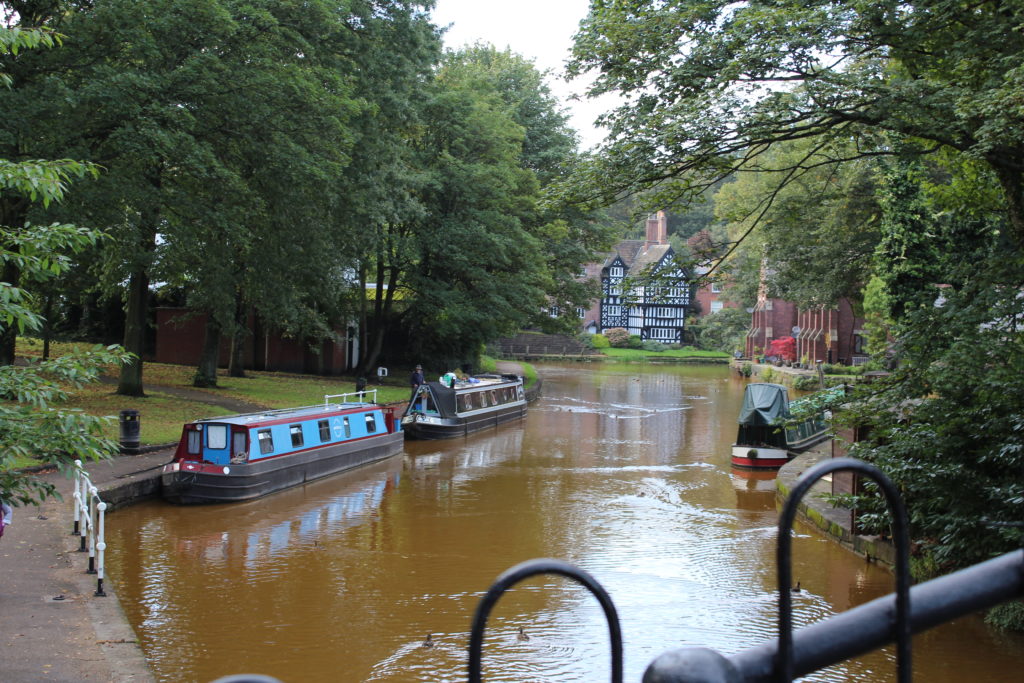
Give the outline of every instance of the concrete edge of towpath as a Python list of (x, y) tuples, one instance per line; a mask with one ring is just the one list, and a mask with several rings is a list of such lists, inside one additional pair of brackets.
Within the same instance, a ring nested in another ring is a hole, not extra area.
[[(853, 532), (850, 511), (834, 506), (824, 497), (832, 492), (828, 481), (820, 480), (811, 487), (798, 506), (798, 515), (801, 520), (809, 524), (848, 549), (869, 560), (874, 560), (891, 568), (895, 563), (895, 550), (893, 545), (877, 536), (862, 535)], [(789, 495), (800, 475), (821, 461), (832, 457), (832, 440), (829, 439), (801, 454), (787, 463), (779, 470), (776, 480), (776, 497), (780, 506)]]

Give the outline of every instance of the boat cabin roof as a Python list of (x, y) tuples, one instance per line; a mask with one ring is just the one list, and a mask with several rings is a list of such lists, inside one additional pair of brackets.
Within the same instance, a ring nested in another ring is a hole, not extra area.
[(771, 383), (751, 383), (746, 386), (741, 410), (738, 421), (743, 425), (769, 425), (775, 423), (778, 419), (787, 417), (789, 413), (788, 389), (783, 385)]
[(367, 408), (380, 407), (373, 403), (365, 402), (348, 402), (344, 403), (328, 403), (310, 406), (256, 412), (207, 418), (194, 421), (193, 424), (206, 423), (226, 424), (250, 427), (264, 426), (310, 420), (348, 413), (365, 412)]

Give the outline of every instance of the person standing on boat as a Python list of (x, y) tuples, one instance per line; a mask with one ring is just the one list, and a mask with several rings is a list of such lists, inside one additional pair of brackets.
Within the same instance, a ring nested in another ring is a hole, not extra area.
[(416, 365), (415, 369), (410, 378), (411, 388), (412, 391), (410, 401), (414, 398), (419, 388), (424, 382), (425, 380), (421, 365)]

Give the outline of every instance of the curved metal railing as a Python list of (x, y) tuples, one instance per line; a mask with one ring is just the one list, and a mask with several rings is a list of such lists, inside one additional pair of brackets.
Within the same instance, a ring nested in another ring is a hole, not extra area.
[(470, 683), (481, 683), (482, 651), (485, 627), (490, 613), (502, 594), (521, 581), (536, 575), (555, 574), (569, 578), (584, 586), (598, 599), (608, 623), (611, 643), (611, 683), (621, 683), (623, 675), (622, 637), (618, 616), (610, 597), (601, 585), (587, 572), (566, 562), (553, 559), (535, 559), (518, 564), (499, 576), (478, 604), (473, 621), (470, 639), (468, 667)]

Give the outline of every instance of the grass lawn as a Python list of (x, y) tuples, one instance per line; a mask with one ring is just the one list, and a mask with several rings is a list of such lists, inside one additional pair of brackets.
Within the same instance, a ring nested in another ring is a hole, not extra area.
[[(248, 371), (245, 378), (232, 378), (221, 372), (217, 387), (200, 389), (191, 387), (194, 367), (146, 362), (142, 371), (147, 394), (144, 398), (122, 396), (115, 394), (116, 370), (112, 368), (105, 381), (71, 391), (72, 399), (61, 407), (112, 418), (104, 432), (115, 441), (119, 436), (118, 416), (121, 410), (139, 410), (141, 444), (148, 445), (176, 442), (180, 438), (182, 425), (196, 419), (232, 413), (218, 406), (169, 394), (159, 389), (164, 386), (190, 390), (243, 401), (268, 409), (285, 408), (322, 403), (325, 395), (355, 392), (354, 381), (341, 378), (268, 372)], [(407, 400), (409, 392), (402, 378), (387, 378), (388, 384), (381, 386), (371, 382), (366, 389), (377, 389), (377, 402), (387, 403)], [(17, 355), (42, 357), (42, 343), (37, 339), (18, 337)], [(50, 349), (51, 356), (58, 356), (75, 348), (90, 349), (93, 345), (83, 344), (53, 343)]]
[(641, 349), (609, 348), (601, 349), (601, 353), (616, 360), (645, 360), (663, 358), (682, 358), (726, 360), (730, 357), (728, 353), (722, 352), (702, 350), (691, 347), (683, 347), (685, 348), (662, 351), (648, 351)]

